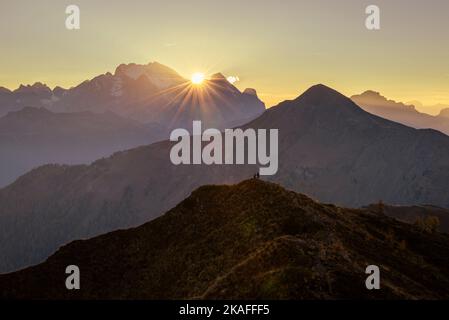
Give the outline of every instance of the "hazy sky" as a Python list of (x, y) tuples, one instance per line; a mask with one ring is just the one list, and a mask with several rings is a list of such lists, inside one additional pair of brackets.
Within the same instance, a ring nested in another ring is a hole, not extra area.
[[(338, 0), (317, 1), (285, 0), (188, 0), (171, 1), (131, 0), (123, 1), (101, 0), (0, 0), (0, 86), (15, 88), (21, 83), (45, 82), (50, 86), (60, 85), (68, 87), (99, 74), (114, 70), (119, 63), (157, 61), (173, 68), (186, 77), (197, 71), (209, 73), (219, 72), (240, 77), (239, 88), (255, 87), (261, 98), (270, 106), (282, 100), (296, 97), (309, 86), (322, 82), (348, 95), (359, 93), (367, 89), (373, 89), (392, 99), (403, 101), (418, 100), (427, 105), (440, 103), (449, 105), (449, 0), (443, 0)], [(65, 7), (70, 4), (77, 4), (81, 10), (81, 30), (71, 32), (65, 28)], [(365, 7), (370, 4), (377, 4), (381, 10), (381, 31), (370, 31), (365, 28)]]

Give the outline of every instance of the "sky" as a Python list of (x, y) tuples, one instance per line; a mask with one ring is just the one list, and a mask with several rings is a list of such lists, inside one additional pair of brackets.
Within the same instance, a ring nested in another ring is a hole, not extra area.
[[(39, 81), (53, 87), (57, 85), (69, 87), (100, 74), (113, 71), (121, 63), (146, 63), (156, 61), (171, 67), (187, 78), (196, 71), (210, 74), (221, 72), (227, 76), (236, 76), (241, 80), (235, 84), (240, 89), (251, 87), (256, 89), (260, 97), (269, 107), (283, 100), (295, 98), (313, 84), (323, 83), (347, 95), (357, 94), (369, 89), (374, 90), (391, 99), (404, 102), (417, 100), (424, 104), (420, 111), (438, 113), (438, 108), (428, 107), (437, 104), (449, 105), (449, 1), (445, 0), (325, 0), (304, 1), (300, 0), (188, 0), (130, 0), (124, 1), (102, 0), (0, 0), (0, 85), (12, 89)], [(81, 13), (81, 30), (67, 30), (65, 26), (66, 7), (71, 4), (79, 5)], [(372, 31), (365, 28), (365, 8), (372, 4), (380, 6), (380, 30)]]

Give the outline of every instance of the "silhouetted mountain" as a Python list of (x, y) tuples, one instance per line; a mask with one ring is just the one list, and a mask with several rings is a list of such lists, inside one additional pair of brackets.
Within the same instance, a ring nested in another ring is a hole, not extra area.
[(350, 206), (359, 206), (383, 200), (387, 203), (398, 204), (413, 204), (428, 203), (449, 208), (449, 185), (444, 182), (449, 178), (449, 137), (434, 130), (417, 130), (378, 117), (365, 112), (349, 99), (335, 91), (319, 84), (309, 90), (295, 100), (284, 102), (268, 111), (246, 126), (260, 128), (280, 128), (279, 172), (269, 179), (282, 183), (286, 187), (303, 192), (323, 201)]
[[(35, 112), (18, 113), (16, 117), (25, 117), (25, 124), (9, 115), (2, 123), (10, 122), (1, 131), (2, 136), (0, 143), (8, 147), (0, 158), (0, 187), (10, 183), (20, 175), (38, 165), (49, 163), (72, 164), (89, 162), (114, 152), (168, 138), (170, 130), (179, 127), (190, 128), (193, 120), (203, 120), (203, 127), (228, 128), (243, 124), (253, 119), (265, 110), (264, 105), (257, 97), (255, 90), (249, 90), (242, 93), (220, 74), (214, 75), (201, 86), (196, 87), (173, 70), (156, 62), (145, 65), (131, 64), (118, 66), (114, 74), (107, 73), (67, 90), (57, 86), (53, 91), (43, 83), (25, 86), (21, 85), (15, 92), (0, 87), (0, 116), (30, 106), (48, 109), (56, 113), (77, 113), (78, 115), (58, 117), (49, 113)], [(108, 123), (109, 142), (104, 132), (107, 128), (101, 127), (92, 131), (82, 132), (81, 117), (100, 119), (92, 114), (114, 113), (124, 118), (133, 118), (136, 122), (122, 120)], [(122, 132), (124, 124), (135, 128), (133, 133), (129, 127), (127, 133)], [(46, 123), (42, 117), (47, 117), (51, 124)], [(115, 129), (111, 126), (115, 124), (119, 126)], [(74, 144), (79, 148), (71, 148)], [(91, 138), (86, 139), (89, 133)], [(38, 130), (35, 125), (40, 125)]]
[(359, 95), (355, 95), (351, 97), (352, 100), (366, 111), (384, 118), (416, 128), (432, 128), (449, 135), (449, 119), (439, 116), (432, 116), (428, 114), (417, 111), (413, 105), (408, 105), (388, 99), (374, 91), (367, 91)]
[(128, 115), (138, 102), (156, 94), (170, 86), (176, 86), (187, 81), (173, 70), (155, 62), (144, 65), (131, 64), (127, 65), (123, 64), (117, 67), (114, 74), (108, 73), (100, 75), (90, 80), (85, 81), (79, 85), (66, 91), (59, 100), (52, 104), (51, 109), (60, 112), (87, 111), (98, 112), (113, 111), (121, 115)]
[[(85, 241), (76, 241), (60, 249), (43, 264), (11, 274), (0, 276), (0, 297), (10, 299), (263, 299), (449, 299), (449, 235), (422, 233), (418, 228), (369, 211), (348, 209), (318, 203), (303, 195), (288, 191), (277, 185), (253, 179), (234, 186), (204, 186), (195, 191), (185, 200), (160, 218), (134, 229), (118, 231)], [(68, 291), (65, 287), (65, 270), (68, 265), (78, 265), (81, 276), (81, 290)], [(380, 268), (381, 290), (367, 290), (365, 284), (366, 277), (365, 268), (373, 264)]]
[[(372, 115), (364, 111), (348, 98), (323, 85), (316, 85), (294, 100), (284, 102), (268, 110), (261, 116), (243, 127), (279, 129), (279, 169), (276, 175), (265, 178), (296, 191), (300, 191), (324, 202), (355, 207), (383, 201), (390, 204), (407, 205), (426, 203), (449, 208), (449, 137), (434, 130), (416, 130)], [(159, 216), (189, 195), (192, 190), (204, 184), (235, 183), (251, 177), (259, 168), (255, 165), (172, 165), (169, 154), (173, 143), (165, 141), (148, 146), (118, 153), (109, 158), (98, 161), (89, 166), (45, 166), (30, 172), (0, 191), (0, 251), (4, 254), (0, 264), (0, 271), (9, 271), (42, 261), (61, 245), (80, 238), (86, 238), (117, 229), (139, 225)]]
[(110, 112), (99, 114), (89, 112), (71, 113), (54, 113), (43, 108), (27, 107), (19, 111), (9, 113), (0, 119), (0, 147), (2, 151), (0, 155), (0, 187), (12, 182), (19, 176), (38, 166), (49, 163), (72, 164), (88, 163), (105, 156), (109, 156), (116, 151), (138, 146), (164, 139), (168, 134), (165, 130), (156, 125), (144, 125), (135, 121), (122, 118)]
[(28, 106), (37, 107), (44, 107), (55, 112), (75, 112), (88, 111), (98, 113), (111, 111), (121, 116), (145, 123), (157, 123), (168, 129), (186, 127), (190, 127), (192, 120), (202, 120), (204, 127), (211, 127), (222, 129), (242, 124), (260, 115), (265, 109), (264, 103), (259, 100), (255, 91), (246, 92), (242, 93), (222, 76), (213, 75), (211, 79), (206, 81), (200, 86), (195, 86), (172, 69), (156, 62), (145, 65), (131, 64), (123, 64), (117, 67), (114, 74), (110, 73), (103, 74), (67, 90), (57, 87), (53, 91), (44, 84), (38, 83), (31, 86), (23, 86), (12, 92), (3, 88), (0, 92), (0, 117), (10, 111), (16, 111)]

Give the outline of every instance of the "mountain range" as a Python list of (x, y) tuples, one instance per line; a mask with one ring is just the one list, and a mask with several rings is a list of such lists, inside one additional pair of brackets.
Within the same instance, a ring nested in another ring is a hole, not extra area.
[(384, 118), (415, 128), (431, 128), (442, 132), (449, 136), (449, 108), (440, 107), (442, 108), (438, 115), (434, 116), (417, 111), (415, 106), (387, 99), (378, 92), (368, 90), (361, 94), (352, 96), (351, 99), (366, 111)]
[[(354, 207), (382, 201), (396, 205), (412, 205), (426, 203), (449, 209), (449, 137), (435, 130), (417, 130), (373, 115), (363, 110), (347, 97), (323, 85), (315, 85), (295, 99), (284, 102), (266, 111), (260, 116), (241, 128), (279, 129), (279, 169), (277, 174), (265, 179), (278, 183), (292, 190), (304, 193), (322, 202)], [(195, 189), (206, 184), (236, 183), (254, 175), (258, 169), (258, 165), (173, 165), (168, 158), (173, 142), (164, 141), (117, 153), (108, 158), (101, 159), (89, 165), (48, 165), (32, 170), (7, 187), (0, 190), (0, 247), (3, 257), (0, 262), (0, 271), (4, 272), (16, 270), (42, 261), (62, 245), (74, 240), (83, 239), (114, 230), (136, 226), (158, 217), (184, 199)]]
[[(289, 191), (276, 184), (251, 179), (232, 186), (204, 186), (196, 190), (186, 199), (161, 217), (134, 229), (116, 231), (92, 239), (73, 242), (61, 248), (44, 263), (15, 273), (0, 276), (0, 299), (261, 299), (449, 299), (449, 235), (424, 232), (417, 227), (397, 221), (375, 211), (350, 209), (318, 203), (304, 195)], [(67, 290), (65, 286), (65, 268), (70, 265), (79, 266), (81, 290)], [(365, 271), (368, 265), (379, 266), (381, 290), (366, 290), (365, 281), (368, 276)]]
[(0, 87), (0, 147), (2, 151), (0, 155), (0, 187), (7, 185), (23, 174), (40, 165), (53, 163), (64, 164), (85, 164), (120, 151), (166, 139), (173, 128), (190, 128), (193, 120), (201, 120), (204, 128), (211, 127), (220, 129), (229, 128), (245, 123), (263, 113), (265, 106), (258, 98), (255, 90), (247, 89), (241, 92), (221, 74), (213, 75), (200, 86), (195, 86), (172, 69), (159, 63), (155, 62), (146, 65), (130, 64), (123, 64), (117, 67), (114, 74), (107, 73), (86, 81), (70, 89), (56, 88), (52, 90), (44, 84), (24, 85), (13, 91)]
[(54, 112), (73, 112), (88, 111), (96, 113), (113, 112), (123, 117), (130, 118), (143, 123), (155, 123), (168, 129), (183, 128), (194, 120), (202, 120), (205, 127), (211, 127), (221, 129), (232, 127), (246, 122), (261, 114), (265, 109), (265, 105), (258, 98), (255, 89), (247, 89), (241, 92), (234, 86), (220, 73), (214, 74), (200, 86), (196, 86), (172, 69), (157, 62), (153, 62), (145, 65), (131, 63), (118, 66), (113, 74), (109, 72), (95, 77), (69, 89), (58, 87), (52, 90), (44, 84), (40, 83), (25, 86), (21, 85), (17, 90), (12, 91), (0, 87), (0, 116), (10, 111), (17, 111), (24, 107), (44, 107)]

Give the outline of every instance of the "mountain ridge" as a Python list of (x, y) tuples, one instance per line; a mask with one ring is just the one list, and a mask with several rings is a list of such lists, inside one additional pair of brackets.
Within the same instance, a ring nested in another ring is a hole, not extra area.
[(191, 82), (180, 75), (173, 69), (157, 62), (151, 62), (147, 64), (119, 64), (114, 73), (108, 72), (96, 76), (68, 89), (57, 87), (52, 90), (43, 83), (37, 82), (32, 85), (21, 85), (18, 89), (11, 91), (6, 89), (0, 92), (0, 117), (10, 111), (16, 111), (28, 106), (35, 107), (44, 107), (54, 112), (70, 112), (91, 111), (97, 113), (111, 111), (123, 117), (130, 118), (145, 123), (156, 123), (172, 129), (186, 126), (194, 120), (202, 120), (205, 126), (222, 129), (241, 124), (258, 116), (265, 110), (265, 105), (257, 96), (255, 90), (249, 95), (229, 83), (223, 75), (218, 73), (205, 81), (201, 86), (201, 90), (192, 86)]
[[(150, 145), (117, 153), (111, 157), (97, 161), (91, 165), (79, 167), (48, 166), (35, 170), (32, 175), (24, 176), (11, 185), (0, 190), (0, 232), (7, 240), (0, 243), (0, 249), (6, 257), (0, 264), (0, 271), (11, 270), (41, 261), (63, 244), (76, 239), (90, 237), (116, 229), (133, 227), (155, 218), (177, 204), (199, 186), (207, 184), (233, 184), (253, 176), (259, 169), (257, 165), (215, 165), (175, 166), (169, 161), (171, 148), (175, 142), (164, 141)], [(296, 101), (287, 101), (269, 110), (241, 128), (266, 129), (279, 129), (279, 169), (276, 175), (263, 178), (281, 184), (291, 190), (299, 191), (325, 203), (355, 207), (376, 203), (381, 200), (385, 203), (397, 205), (409, 205), (428, 203), (449, 208), (449, 137), (431, 130), (417, 130), (370, 114), (355, 106), (352, 101), (341, 99), (349, 104), (348, 108), (335, 108), (332, 101), (322, 108), (314, 108)], [(21, 194), (33, 194), (32, 198), (23, 198)]]
[[(319, 203), (303, 195), (285, 189), (278, 185), (251, 178), (236, 185), (202, 186), (171, 210), (159, 218), (134, 229), (116, 231), (92, 239), (73, 242), (61, 248), (43, 264), (10, 274), (0, 276), (0, 297), (8, 299), (440, 299), (449, 297), (448, 261), (449, 235), (423, 233), (416, 227), (402, 223), (372, 211), (349, 209)], [(365, 286), (365, 267), (373, 264), (379, 266), (381, 273), (381, 290), (367, 290)], [(66, 265), (78, 265), (81, 275), (81, 290), (67, 290), (64, 285)]]
[(414, 105), (390, 100), (383, 96), (378, 92), (371, 90), (369, 90), (359, 95), (354, 95), (350, 98), (366, 111), (372, 114), (418, 129), (433, 129), (449, 135), (449, 119), (445, 119), (443, 109), (437, 117), (425, 113), (419, 112)]

